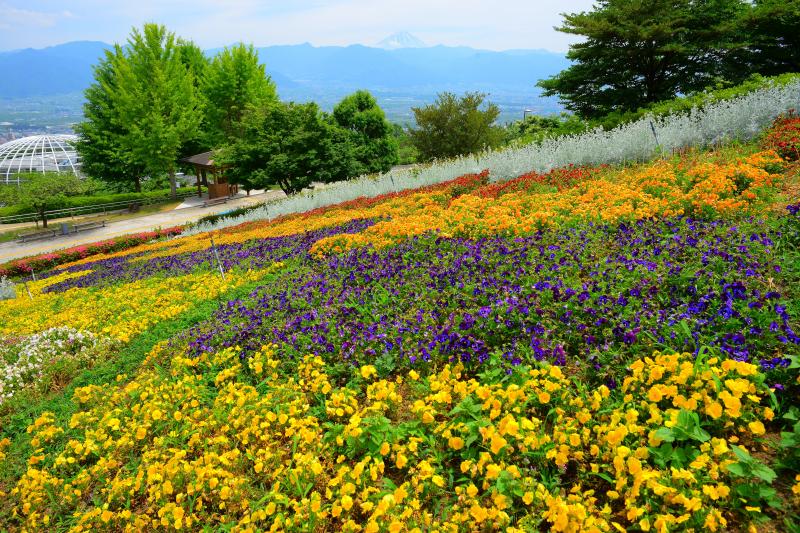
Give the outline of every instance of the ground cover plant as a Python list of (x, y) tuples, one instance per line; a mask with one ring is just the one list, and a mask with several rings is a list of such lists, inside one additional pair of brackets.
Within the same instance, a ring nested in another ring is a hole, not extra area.
[[(800, 381), (800, 203), (797, 164), (776, 151), (773, 140), (784, 127), (782, 118), (759, 145), (736, 145), (626, 166), (573, 166), (497, 183), (489, 171), (470, 174), (422, 189), (398, 191), (295, 214), (78, 258), (16, 285), (14, 298), (0, 302), (0, 373), (12, 386), (0, 408), (0, 528), (68, 530), (483, 531), (580, 531), (791, 530), (800, 524), (800, 462), (797, 454)], [(58, 342), (67, 342), (71, 349), (53, 353)]]

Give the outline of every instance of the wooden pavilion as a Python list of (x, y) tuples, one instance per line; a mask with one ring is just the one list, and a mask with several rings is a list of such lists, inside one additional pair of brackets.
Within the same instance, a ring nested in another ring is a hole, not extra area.
[[(238, 193), (238, 185), (229, 183), (224, 173), (225, 167), (215, 165), (213, 158), (213, 151), (203, 152), (183, 159), (180, 161), (194, 166), (197, 179), (198, 194), (201, 195), (201, 186), (206, 186), (208, 190), (208, 198), (212, 199), (226, 197), (234, 195)], [(211, 181), (208, 180), (209, 173), (211, 177)]]

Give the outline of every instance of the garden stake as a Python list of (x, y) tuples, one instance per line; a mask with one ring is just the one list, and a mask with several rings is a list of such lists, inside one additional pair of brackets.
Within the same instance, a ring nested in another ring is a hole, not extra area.
[(211, 237), (211, 244), (214, 255), (216, 259), (221, 277), (224, 282), (225, 280), (225, 276), (224, 272), (218, 253), (214, 242), (213, 235)]
[(28, 287), (27, 283), (23, 278), (23, 284), (30, 299), (33, 300), (32, 295)]

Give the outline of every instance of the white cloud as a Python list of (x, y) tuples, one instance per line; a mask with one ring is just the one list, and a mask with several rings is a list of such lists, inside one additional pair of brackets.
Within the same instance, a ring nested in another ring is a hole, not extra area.
[(55, 26), (59, 19), (73, 16), (69, 11), (55, 12), (37, 11), (18, 8), (5, 3), (0, 3), (0, 28), (7, 30), (13, 29), (18, 31), (23, 28), (47, 28)]

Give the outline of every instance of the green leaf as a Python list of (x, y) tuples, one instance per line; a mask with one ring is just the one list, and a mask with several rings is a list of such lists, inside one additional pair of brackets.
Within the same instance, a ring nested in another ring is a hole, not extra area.
[(775, 479), (777, 475), (774, 470), (765, 465), (761, 463), (756, 463), (751, 469), (751, 473), (756, 477), (766, 482), (771, 484)]
[(726, 467), (729, 472), (739, 477), (746, 477), (747, 475), (746, 471), (741, 463), (734, 463), (730, 464)]
[(655, 435), (658, 439), (668, 443), (674, 442), (675, 439), (673, 435), (673, 429), (664, 427), (656, 430)]

